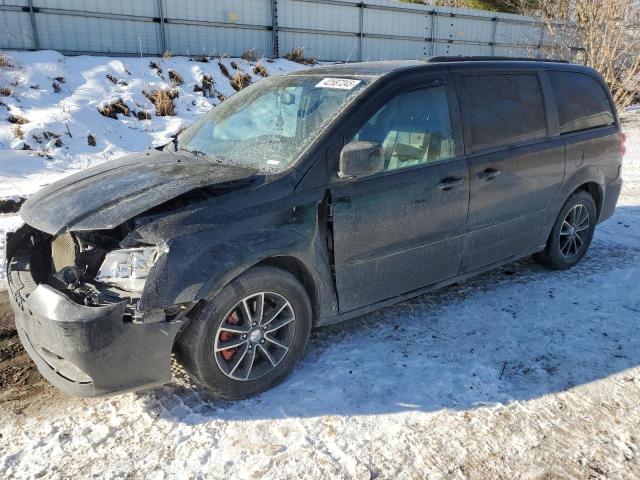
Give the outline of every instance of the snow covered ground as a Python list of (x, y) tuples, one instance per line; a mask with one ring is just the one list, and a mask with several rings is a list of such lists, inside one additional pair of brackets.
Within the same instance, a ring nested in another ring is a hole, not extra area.
[[(8, 407), (0, 410), (0, 478), (118, 478), (475, 478), (640, 478), (640, 115), (636, 113), (625, 116), (628, 150), (624, 166), (625, 187), (615, 216), (598, 227), (589, 255), (574, 270), (553, 273), (530, 261), (520, 261), (474, 279), (343, 324), (314, 331), (305, 360), (283, 385), (254, 399), (233, 403), (214, 400), (192, 385), (177, 371), (174, 383), (157, 390), (105, 399), (79, 400), (59, 394), (26, 413)], [(99, 160), (145, 146), (145, 133), (119, 124), (129, 119), (110, 120), (99, 117), (87, 125), (101, 138)], [(48, 168), (66, 171), (92, 163), (91, 149), (78, 145), (78, 153), (54, 151)], [(110, 87), (97, 81), (107, 67), (117, 72), (119, 59), (84, 59), (91, 68), (78, 74), (89, 86)], [(150, 122), (158, 141), (177, 129), (183, 118), (155, 118)], [(45, 71), (52, 52), (16, 55), (27, 72), (36, 68), (38, 55), (45, 56), (40, 67)], [(78, 132), (89, 113), (82, 103), (104, 100), (88, 93), (74, 109)], [(172, 58), (186, 69), (209, 66)], [(81, 59), (65, 59), (65, 75), (72, 77), (70, 64)], [(2, 226), (10, 229), (16, 216), (4, 216)], [(0, 132), (0, 141), (15, 149), (15, 143)], [(109, 139), (120, 134), (128, 138), (121, 144)], [(184, 122), (192, 119), (186, 101)], [(31, 172), (41, 174), (37, 164)]]

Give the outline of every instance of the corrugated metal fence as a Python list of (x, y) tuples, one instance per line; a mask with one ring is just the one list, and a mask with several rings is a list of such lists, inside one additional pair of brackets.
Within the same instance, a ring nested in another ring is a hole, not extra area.
[(418, 58), (434, 55), (481, 55), (536, 56), (548, 41), (541, 21), (536, 18), (476, 10), (447, 8), (403, 3), (389, 0), (131, 0), (0, 0), (0, 49), (52, 49), (71, 54), (81, 53), (134, 54), (156, 55), (168, 51), (181, 55), (239, 55), (251, 47), (264, 56), (281, 56), (295, 47), (305, 47), (307, 54), (321, 60), (344, 61)]

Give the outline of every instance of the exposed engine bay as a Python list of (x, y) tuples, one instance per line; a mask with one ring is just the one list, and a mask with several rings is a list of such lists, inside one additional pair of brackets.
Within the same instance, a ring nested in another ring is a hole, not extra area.
[(45, 283), (77, 303), (86, 306), (103, 306), (121, 302), (126, 299), (134, 308), (139, 298), (142, 290), (120, 288), (106, 277), (101, 282), (99, 275), (104, 261), (111, 252), (118, 251), (120, 243), (131, 230), (132, 225), (126, 223), (116, 229), (97, 232), (68, 232), (55, 236), (36, 230), (26, 225), (13, 234), (9, 246), (12, 250), (10, 271), (20, 264), (27, 265), (36, 285)]

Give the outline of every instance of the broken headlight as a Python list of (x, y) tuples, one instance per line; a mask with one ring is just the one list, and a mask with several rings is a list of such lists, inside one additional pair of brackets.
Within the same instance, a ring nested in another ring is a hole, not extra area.
[(158, 247), (140, 247), (134, 248), (114, 250), (107, 254), (96, 276), (96, 280), (105, 283), (115, 286), (124, 290), (135, 292), (142, 292), (146, 279), (150, 269), (156, 261), (159, 251)]

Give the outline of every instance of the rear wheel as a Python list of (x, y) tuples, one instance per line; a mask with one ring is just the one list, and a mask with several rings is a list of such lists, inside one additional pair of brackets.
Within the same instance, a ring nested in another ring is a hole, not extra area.
[(570, 268), (579, 262), (586, 253), (590, 245), (594, 232), (597, 220), (597, 212), (594, 200), (588, 192), (578, 191), (569, 198), (561, 210), (557, 218), (544, 250), (534, 255), (535, 259), (549, 268), (562, 270)]
[(177, 357), (193, 380), (219, 398), (230, 399), (242, 399), (262, 392), (278, 384), (291, 372), (302, 355), (306, 346), (311, 328), (312, 316), (309, 298), (301, 284), (289, 273), (273, 267), (257, 267), (246, 272), (228, 284), (216, 297), (201, 308), (178, 339), (176, 351)]

